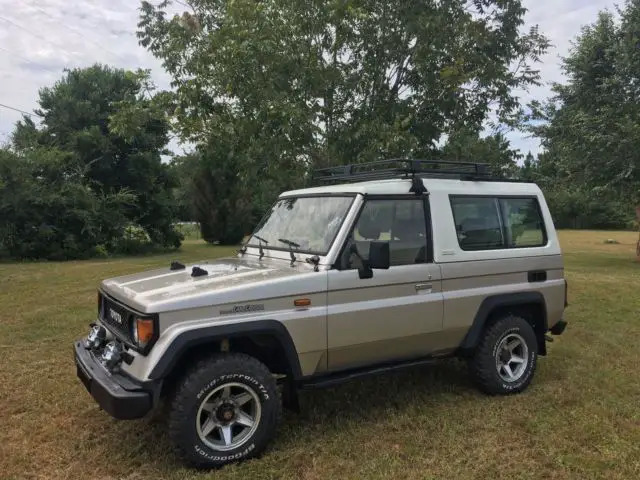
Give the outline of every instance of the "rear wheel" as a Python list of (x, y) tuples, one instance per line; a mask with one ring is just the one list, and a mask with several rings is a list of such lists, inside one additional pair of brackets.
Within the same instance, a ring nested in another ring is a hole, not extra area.
[(471, 372), (479, 388), (489, 394), (508, 394), (521, 392), (528, 386), (532, 379), (535, 371), (537, 361), (538, 345), (536, 335), (531, 325), (523, 318), (513, 315), (507, 315), (494, 322), (485, 330), (478, 346), (470, 363)]
[(275, 380), (270, 371), (258, 360), (243, 354), (225, 354), (201, 361), (195, 365), (178, 387), (172, 401), (169, 417), (169, 433), (181, 457), (189, 463), (202, 467), (213, 467), (253, 457), (262, 452), (274, 435), (281, 411), (281, 407)]

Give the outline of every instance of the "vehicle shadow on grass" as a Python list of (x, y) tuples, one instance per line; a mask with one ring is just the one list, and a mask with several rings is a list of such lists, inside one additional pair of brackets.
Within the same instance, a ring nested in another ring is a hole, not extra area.
[(456, 359), (449, 359), (422, 366), (414, 367), (403, 371), (386, 373), (356, 380), (332, 388), (301, 392), (301, 415), (287, 415), (285, 423), (304, 424), (306, 428), (318, 423), (324, 429), (337, 417), (346, 418), (359, 422), (376, 421), (391, 409), (399, 413), (418, 402), (424, 405), (434, 406), (452, 395), (469, 397), (477, 394), (467, 370), (465, 363)]
[[(459, 360), (449, 359), (426, 366), (416, 367), (404, 371), (371, 376), (331, 388), (300, 392), (301, 414), (285, 411), (282, 424), (274, 443), (278, 451), (285, 450), (290, 443), (300, 441), (301, 437), (314, 442), (323, 442), (323, 437), (333, 435), (341, 429), (344, 420), (361, 425), (376, 422), (392, 410), (397, 415), (409, 414), (409, 409), (418, 402), (427, 408), (434, 407), (451, 400), (451, 396), (466, 397), (470, 400), (478, 395), (468, 375), (466, 365)], [(153, 459), (157, 467), (170, 469), (182, 466), (174, 454), (167, 438), (164, 419), (160, 411), (150, 418), (136, 422), (112, 422), (113, 431), (105, 434), (109, 436), (135, 437), (138, 445), (137, 451), (142, 458)], [(137, 455), (130, 455), (129, 459), (138, 462)]]
[[(311, 449), (344, 432), (345, 425), (360, 428), (366, 428), (377, 424), (381, 418), (387, 418), (391, 415), (398, 418), (431, 412), (437, 417), (439, 411), (450, 406), (452, 402), (477, 404), (479, 397), (488, 398), (478, 391), (470, 378), (465, 363), (456, 359), (450, 359), (402, 371), (372, 376), (329, 388), (300, 392), (301, 413), (285, 411), (282, 424), (272, 445), (267, 451), (267, 456), (286, 457), (289, 450), (299, 448), (301, 443)], [(124, 460), (132, 469), (152, 460), (156, 468), (165, 471), (173, 471), (185, 468), (174, 453), (167, 437), (165, 418), (158, 411), (153, 417), (139, 421), (126, 423), (114, 421), (104, 433), (106, 437), (130, 438), (136, 446)], [(544, 381), (554, 382), (554, 378), (546, 378)], [(538, 383), (544, 380), (538, 377)]]

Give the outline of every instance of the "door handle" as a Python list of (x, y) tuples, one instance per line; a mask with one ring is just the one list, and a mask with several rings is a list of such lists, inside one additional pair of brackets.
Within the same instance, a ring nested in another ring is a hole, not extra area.
[(541, 271), (529, 271), (528, 274), (528, 280), (530, 283), (539, 282), (545, 282), (547, 279), (547, 271), (543, 270), (539, 270)]
[(415, 285), (415, 290), (418, 291), (427, 290), (431, 290), (432, 288), (432, 284), (430, 283), (420, 283)]

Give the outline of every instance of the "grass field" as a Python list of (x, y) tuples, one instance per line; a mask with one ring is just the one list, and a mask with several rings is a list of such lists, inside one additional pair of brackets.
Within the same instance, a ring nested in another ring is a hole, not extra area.
[[(397, 478), (402, 479), (453, 478), (575, 478), (640, 479), (640, 263), (634, 262), (636, 233), (566, 231), (561, 233), (570, 288), (569, 327), (550, 347), (550, 355), (542, 359), (531, 387), (523, 395), (491, 398), (478, 393), (469, 382), (464, 364), (454, 360), (407, 372), (368, 379), (327, 390), (302, 393), (303, 414), (286, 414), (274, 444), (262, 458), (213, 472), (197, 472), (177, 464), (159, 421), (117, 422), (98, 409), (76, 377), (72, 356), (72, 340), (85, 334), (95, 314), (95, 289), (100, 279), (156, 266), (167, 266), (172, 258), (186, 261), (226, 255), (233, 250), (188, 241), (180, 253), (150, 257), (61, 263), (0, 264), (0, 478), (67, 478), (126, 479), (163, 478), (268, 479)], [(603, 244), (608, 237), (620, 241), (618, 245)]]

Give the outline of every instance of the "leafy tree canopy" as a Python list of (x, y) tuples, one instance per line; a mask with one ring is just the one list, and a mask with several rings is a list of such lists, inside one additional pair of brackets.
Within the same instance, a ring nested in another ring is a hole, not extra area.
[(554, 96), (547, 102), (533, 104), (533, 118), (543, 122), (534, 124), (531, 130), (542, 139), (542, 144), (546, 151), (544, 160), (547, 182), (594, 199), (621, 201), (627, 215), (631, 215), (633, 206), (640, 203), (640, 92), (640, 1), (634, 0), (625, 3), (616, 16), (610, 12), (601, 12), (594, 23), (585, 27), (574, 43), (569, 55), (561, 61), (567, 78), (566, 83), (553, 85)]
[(125, 214), (130, 221), (143, 227), (148, 233), (153, 243), (167, 246), (179, 244), (179, 236), (173, 231), (174, 208), (169, 189), (174, 183), (167, 166), (162, 163), (161, 158), (169, 139), (170, 126), (160, 100), (153, 95), (154, 87), (149, 78), (149, 72), (140, 70), (135, 72), (98, 65), (87, 68), (68, 70), (54, 86), (42, 88), (39, 95), (39, 108), (35, 112), (42, 117), (41, 126), (36, 126), (31, 119), (26, 118), (17, 124), (12, 144), (14, 150), (21, 154), (44, 149), (54, 149), (64, 153), (76, 170), (82, 172), (83, 182), (98, 195), (110, 195), (125, 191), (136, 198), (126, 208)]
[[(250, 199), (252, 206), (243, 211), (238, 233), (256, 221), (253, 212), (261, 210), (281, 189), (305, 183), (310, 168), (406, 155), (423, 156), (433, 152), (443, 133), (464, 128), (478, 131), (491, 111), (507, 122), (520, 109), (514, 90), (539, 83), (539, 72), (532, 67), (550, 44), (536, 27), (522, 33), (524, 10), (520, 1), (481, 0), (403, 1), (371, 0), (192, 0), (183, 15), (170, 17), (166, 13), (167, 0), (155, 6), (143, 1), (138, 34), (141, 43), (160, 59), (172, 78), (175, 93), (164, 99), (182, 139), (195, 142), (202, 156), (196, 199), (210, 218), (200, 217), (204, 230), (219, 231), (203, 224), (223, 215), (218, 204), (243, 205)], [(224, 179), (202, 183), (204, 178), (218, 177), (222, 171)]]

